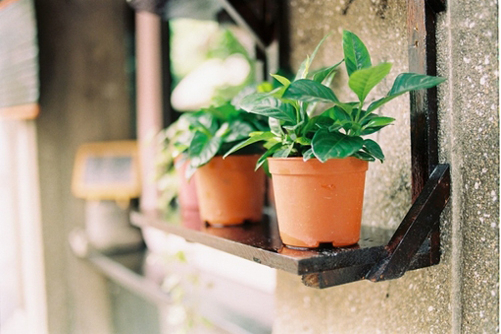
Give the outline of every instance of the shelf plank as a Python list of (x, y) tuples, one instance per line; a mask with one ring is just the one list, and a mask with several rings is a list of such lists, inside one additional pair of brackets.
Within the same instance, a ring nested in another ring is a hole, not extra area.
[(357, 245), (343, 248), (325, 247), (318, 250), (300, 250), (284, 247), (279, 238), (276, 221), (267, 217), (260, 223), (248, 224), (232, 227), (221, 227), (201, 226), (199, 230), (185, 227), (164, 221), (156, 212), (145, 213), (133, 212), (131, 216), (132, 223), (140, 227), (153, 227), (182, 237), (189, 241), (195, 242), (241, 257), (274, 268), (283, 270), (294, 274), (301, 275), (316, 273), (348, 267), (374, 264), (387, 255), (385, 246), (392, 235), (392, 231), (373, 227), (362, 227), (361, 239)]

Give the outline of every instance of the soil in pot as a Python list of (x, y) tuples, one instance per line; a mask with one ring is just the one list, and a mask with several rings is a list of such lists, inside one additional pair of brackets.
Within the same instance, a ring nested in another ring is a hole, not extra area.
[(355, 244), (359, 242), (365, 181), (365, 175), (368, 168), (368, 162), (351, 157), (343, 159), (331, 159), (323, 163), (313, 158), (304, 163), (303, 158), (268, 158), (269, 165), (272, 176), (277, 217), (281, 239), (285, 245), (304, 248), (317, 248), (323, 243), (330, 243), (336, 247), (341, 247)]
[(197, 184), (197, 191), (200, 209), (200, 215), (202, 220), (214, 226), (224, 226), (241, 224), (245, 222), (257, 222), (261, 220), (265, 193), (265, 172), (261, 169), (254, 171), (254, 169), (259, 155), (234, 155), (223, 159), (219, 156), (214, 157), (210, 162), (202, 167), (197, 169), (195, 176)]

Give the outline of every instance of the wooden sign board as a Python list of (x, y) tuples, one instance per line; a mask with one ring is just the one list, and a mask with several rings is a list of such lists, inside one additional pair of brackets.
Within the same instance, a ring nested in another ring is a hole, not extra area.
[(136, 141), (116, 141), (114, 142), (102, 142), (85, 144), (79, 147), (77, 152), (73, 174), (72, 187), (73, 194), (77, 197), (92, 200), (125, 200), (139, 197), (141, 191), (141, 187), (139, 166), (138, 149)]

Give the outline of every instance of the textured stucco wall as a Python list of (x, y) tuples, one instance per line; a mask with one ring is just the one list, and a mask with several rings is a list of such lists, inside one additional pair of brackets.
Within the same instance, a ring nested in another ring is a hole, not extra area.
[[(324, 290), (315, 290), (302, 286), (299, 278), (282, 272), (278, 273), (277, 296), (277, 319), (273, 333), (494, 333), (498, 331), (499, 231), (499, 147), (497, 2), (477, 0), (448, 0), (448, 12), (440, 14), (437, 27), (439, 75), (447, 77), (449, 81), (439, 88), (440, 146), (440, 161), (451, 164), (452, 182), (452, 199), (442, 216), (442, 256), (440, 265), (408, 273), (401, 279), (376, 284), (364, 281)], [(373, 58), (373, 64), (386, 61), (395, 63), (389, 79), (376, 89), (377, 95), (386, 93), (394, 77), (399, 73), (408, 70), (406, 19), (406, 0), (349, 1), (345, 0), (319, 1), (296, 0), (289, 2), (292, 67), (297, 68), (306, 54), (311, 52), (321, 37), (330, 31), (334, 32), (325, 44), (316, 61), (317, 66), (332, 64), (342, 58), (340, 46), (342, 28), (352, 30), (366, 43)], [(363, 222), (367, 224), (395, 228), (410, 206), (410, 168), (409, 101), (407, 95), (382, 108), (380, 113), (397, 118), (396, 124), (385, 129), (377, 136), (387, 158), (384, 164), (372, 163), (368, 174)], [(346, 73), (340, 73), (335, 84), (346, 79)], [(347, 91), (337, 89), (341, 96), (346, 96)]]
[(40, 57), (40, 101), (41, 112), (37, 122), (41, 201), (49, 330), (51, 334), (112, 333), (111, 315), (105, 278), (83, 260), (79, 260), (70, 249), (67, 236), (74, 228), (84, 226), (84, 200), (75, 198), (71, 193), (71, 181), (76, 149), (84, 142), (127, 139), (133, 135), (131, 103), (128, 85), (130, 78), (126, 72), (126, 35), (128, 7), (122, 0), (104, 1), (72, 1), (68, 2), (36, 0)]
[(450, 163), (452, 167), (452, 251), (454, 262), (451, 269), (456, 280), (453, 291), (457, 309), (455, 316), (454, 329), (466, 333), (499, 333), (499, 136), (499, 84), (498, 5), (497, 1), (465, 0), (455, 0), (449, 2), (449, 11), (439, 22), (438, 36), (439, 54), (439, 70), (443, 76), (450, 78), (441, 95), (441, 159)]

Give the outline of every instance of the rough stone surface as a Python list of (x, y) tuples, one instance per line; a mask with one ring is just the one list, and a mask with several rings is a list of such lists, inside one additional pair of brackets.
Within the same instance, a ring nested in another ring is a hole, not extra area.
[(456, 296), (457, 317), (454, 329), (465, 333), (494, 333), (499, 331), (499, 114), (498, 31), (497, 27), (498, 5), (496, 1), (472, 1), (457, 0), (449, 2), (449, 16), (439, 23), (439, 69), (443, 75), (450, 78), (441, 98), (441, 127), (442, 159), (451, 163), (453, 187), (453, 245), (456, 257), (454, 269), (457, 273)]
[[(497, 2), (491, 1), (469, 0), (448, 0), (448, 11), (439, 16), (437, 31), (439, 74), (449, 80), (439, 88), (440, 148), (440, 161), (451, 165), (452, 185), (451, 201), (441, 217), (442, 256), (440, 265), (407, 273), (403, 278), (380, 283), (359, 282), (319, 291), (303, 287), (300, 278), (282, 272), (278, 272), (277, 297), (277, 318), (273, 333), (498, 333), (499, 292), (499, 129), (497, 17)], [(329, 31), (334, 31), (318, 54), (315, 64), (319, 66), (332, 64), (342, 58), (340, 43), (343, 28), (353, 31), (366, 43), (375, 63), (389, 61), (394, 63), (392, 74), (376, 91), (378, 95), (386, 93), (395, 75), (408, 69), (406, 22), (406, 1), (400, 0), (351, 1), (347, 0), (318, 1), (296, 0), (290, 2), (291, 63), (296, 69), (306, 54), (311, 53), (318, 41)], [(363, 220), (364, 224), (395, 228), (410, 207), (410, 170), (409, 99), (405, 96), (386, 106), (380, 113), (397, 118), (395, 125), (383, 130), (377, 139), (381, 144), (387, 158), (384, 164), (372, 163), (368, 174)], [(339, 83), (346, 79), (346, 74), (342, 72), (338, 76), (334, 88), (343, 99), (348, 95), (347, 90), (339, 89)]]

